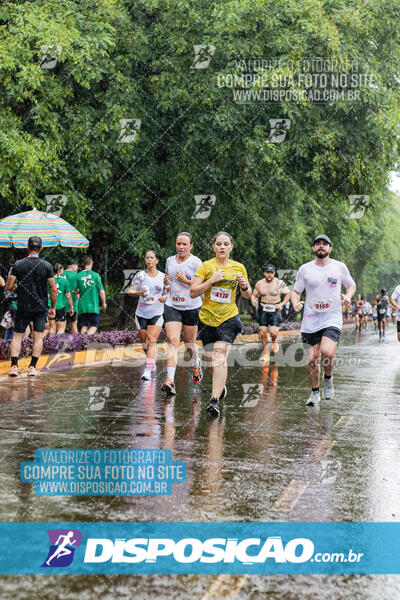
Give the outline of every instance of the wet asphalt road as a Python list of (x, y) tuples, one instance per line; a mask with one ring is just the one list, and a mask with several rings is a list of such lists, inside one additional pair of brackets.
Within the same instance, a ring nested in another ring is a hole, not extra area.
[[(278, 362), (263, 368), (257, 361), (259, 350), (250, 348), (245, 359), (233, 360), (241, 347), (232, 350), (227, 395), (220, 420), (210, 419), (204, 409), (211, 393), (208, 373), (196, 390), (188, 371), (179, 367), (176, 375), (177, 396), (168, 402), (159, 390), (166, 363), (159, 362), (156, 376), (150, 383), (139, 380), (143, 368), (130, 362), (49, 373), (30, 380), (22, 377), (14, 381), (0, 379), (1, 438), (0, 443), (0, 512), (4, 521), (400, 521), (400, 345), (391, 324), (384, 344), (379, 345), (375, 332), (344, 331), (338, 353), (339, 365), (334, 374), (335, 397), (314, 408), (304, 406), (309, 390), (305, 367), (293, 366), (292, 342), (284, 341)], [(0, 576), (0, 597), (20, 599), (109, 599), (192, 598), (351, 599), (400, 598), (400, 576), (337, 575), (216, 576), (204, 575), (158, 576)], [(32, 460), (36, 448), (90, 448), (170, 448), (175, 460), (187, 461), (187, 482), (175, 485), (170, 497), (36, 497), (32, 484), (19, 482), (19, 462)], [(108, 388), (96, 410), (88, 410), (91, 386)]]

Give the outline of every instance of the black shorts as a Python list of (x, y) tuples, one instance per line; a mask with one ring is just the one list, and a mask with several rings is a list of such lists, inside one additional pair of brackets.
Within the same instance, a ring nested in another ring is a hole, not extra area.
[(237, 315), (225, 321), (217, 327), (210, 326), (205, 324), (200, 321), (198, 336), (203, 343), (203, 347), (207, 347), (210, 351), (214, 342), (221, 341), (229, 343), (233, 343), (238, 334), (242, 331), (242, 324), (239, 315)]
[(271, 326), (278, 327), (282, 320), (280, 317), (280, 311), (275, 310), (274, 312), (270, 312), (264, 311), (262, 306), (260, 304), (258, 312), (258, 318), (257, 320), (260, 326), (265, 327)]
[(321, 342), (322, 337), (324, 336), (338, 343), (340, 338), (341, 330), (335, 327), (328, 327), (312, 333), (301, 333), (302, 340), (303, 344), (307, 344), (308, 345), (313, 346)]
[(15, 318), (14, 323), (15, 323), (14, 330), (17, 333), (24, 333), (28, 325), (32, 322), (33, 324), (33, 330), (36, 332), (43, 332), (46, 324), (47, 318), (47, 311), (41, 312), (27, 312), (17, 309)]
[(82, 313), (78, 315), (78, 328), (86, 327), (90, 328), (91, 327), (98, 327), (100, 319), (100, 315), (96, 313)]
[(195, 309), (181, 310), (165, 305), (164, 308), (164, 323), (173, 322), (179, 322), (184, 325), (191, 326), (197, 326), (199, 323), (199, 314), (200, 308)]
[(65, 322), (66, 320), (66, 315), (65, 306), (64, 308), (58, 309), (56, 309), (54, 318), (51, 317), (49, 317), (49, 320), (53, 320), (55, 319), (56, 322)]
[(397, 320), (397, 332), (400, 333), (400, 320)]
[(385, 319), (387, 317), (386, 313), (386, 309), (385, 312), (382, 314), (381, 315), (378, 308), (377, 315), (378, 322), (379, 321)]
[(67, 323), (70, 323), (74, 322), (78, 320), (78, 311), (74, 312), (72, 316), (69, 314), (69, 310), (66, 315)]
[(146, 330), (148, 326), (157, 326), (162, 327), (163, 323), (163, 316), (162, 314), (160, 315), (156, 315), (150, 318), (146, 318), (141, 316), (135, 315), (135, 323), (138, 330)]

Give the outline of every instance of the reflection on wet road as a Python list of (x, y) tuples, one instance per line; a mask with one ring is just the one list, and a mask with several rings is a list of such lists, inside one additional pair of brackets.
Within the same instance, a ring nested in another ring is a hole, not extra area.
[[(187, 370), (178, 367), (176, 380), (177, 396), (168, 402), (159, 390), (165, 364), (159, 363), (156, 377), (150, 382), (140, 381), (141, 367), (125, 362), (115, 366), (100, 366), (43, 375), (35, 379), (0, 380), (1, 439), (0, 444), (1, 507), (2, 521), (400, 521), (400, 345), (391, 326), (386, 343), (378, 345), (375, 333), (344, 332), (338, 354), (340, 366), (335, 372), (335, 397), (315, 408), (304, 406), (309, 391), (305, 368), (279, 364), (243, 366), (243, 360), (229, 369), (228, 392), (219, 421), (210, 419), (204, 410), (212, 389), (208, 373), (197, 390)], [(91, 576), (1, 577), (1, 598), (82, 598), (233, 598), (346, 598), (351, 599), (400, 598), (400, 576), (194, 576)], [(31, 484), (19, 482), (19, 462), (32, 460), (36, 448), (171, 448), (175, 460), (187, 461), (187, 482), (175, 485), (170, 497), (37, 497)], [(291, 342), (284, 342), (284, 352)]]

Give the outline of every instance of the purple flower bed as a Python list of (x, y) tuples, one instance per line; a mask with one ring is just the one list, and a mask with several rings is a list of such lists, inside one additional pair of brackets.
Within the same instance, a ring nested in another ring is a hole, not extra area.
[[(138, 331), (112, 331), (110, 332), (103, 332), (92, 335), (71, 334), (51, 335), (45, 338), (43, 342), (43, 354), (53, 354), (59, 352), (69, 352), (97, 348), (106, 348), (118, 346), (126, 346), (131, 344), (140, 342)], [(33, 342), (31, 338), (25, 338), (22, 343), (20, 357), (30, 356), (32, 350)], [(9, 358), (10, 341), (4, 339), (0, 341), (0, 361)], [(158, 339), (162, 342), (165, 338), (165, 335), (163, 331)]]
[[(91, 336), (78, 334), (71, 334), (51, 335), (45, 338), (43, 344), (43, 354), (54, 354), (58, 352), (70, 352), (98, 348), (107, 348), (119, 346), (125, 346), (141, 342), (138, 331), (110, 331), (97, 333)], [(31, 338), (25, 338), (22, 343), (20, 357), (30, 356), (32, 351), (33, 342)], [(2, 339), (0, 342), (0, 360), (9, 359), (10, 341)], [(300, 323), (294, 322), (286, 322), (280, 325), (280, 329), (284, 331), (291, 330), (296, 330), (300, 328)], [(259, 329), (258, 325), (244, 325), (242, 335), (258, 333)], [(166, 340), (165, 331), (162, 330), (158, 339), (161, 342)]]

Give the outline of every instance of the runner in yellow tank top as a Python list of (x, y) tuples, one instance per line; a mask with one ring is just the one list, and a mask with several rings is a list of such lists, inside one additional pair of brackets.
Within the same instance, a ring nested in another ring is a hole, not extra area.
[(244, 298), (250, 298), (252, 292), (244, 265), (228, 258), (234, 246), (231, 236), (225, 232), (220, 232), (214, 236), (213, 247), (216, 257), (201, 264), (196, 273), (191, 285), (190, 296), (194, 298), (204, 294), (203, 304), (199, 314), (199, 336), (203, 344), (205, 356), (208, 366), (212, 367), (212, 396), (207, 411), (214, 416), (220, 416), (219, 401), (226, 397), (227, 364), (226, 360), (232, 343), (243, 327), (241, 323), (236, 302), (236, 292), (239, 286), (241, 294)]

